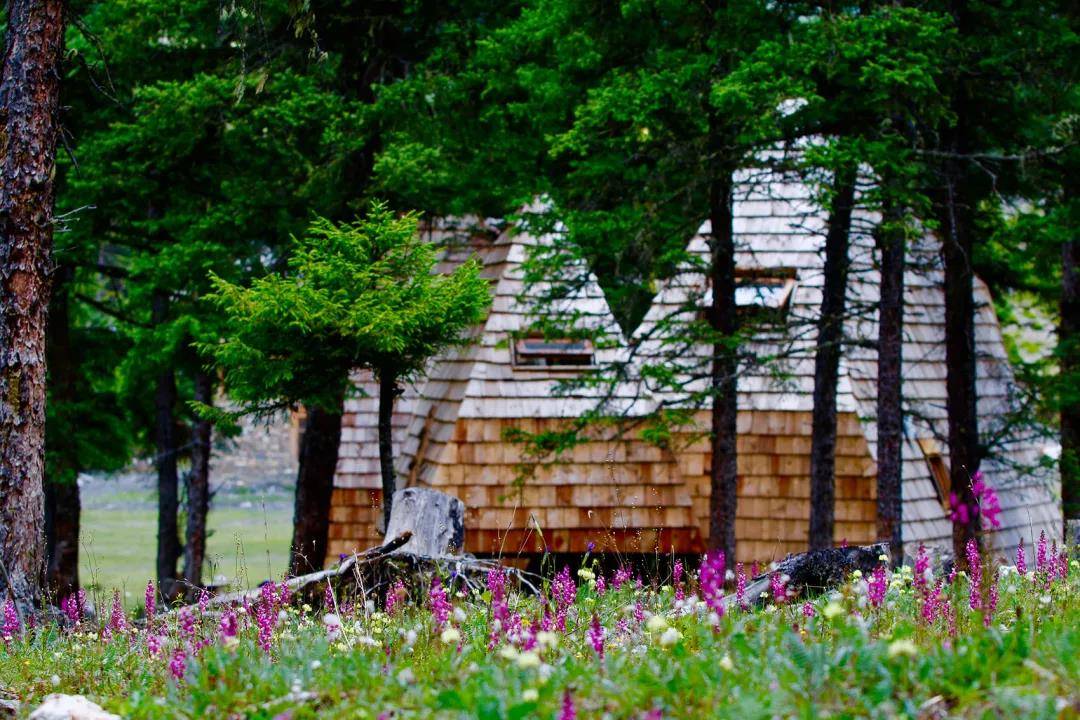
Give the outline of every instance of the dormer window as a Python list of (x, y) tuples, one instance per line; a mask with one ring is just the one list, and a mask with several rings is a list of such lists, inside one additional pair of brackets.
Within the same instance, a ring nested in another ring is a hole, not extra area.
[(916, 442), (922, 451), (935, 486), (939, 501), (947, 513), (950, 509), (951, 477), (940, 447), (935, 438), (931, 437), (919, 437)]
[(554, 367), (575, 368), (592, 366), (596, 362), (593, 344), (588, 339), (529, 337), (516, 339), (513, 348), (513, 363), (515, 367), (524, 368)]
[[(792, 268), (736, 268), (735, 302), (740, 316), (746, 320), (784, 323), (791, 304), (797, 282), (797, 271)], [(712, 302), (711, 279), (706, 279), (707, 288), (702, 301), (704, 318), (707, 314)]]

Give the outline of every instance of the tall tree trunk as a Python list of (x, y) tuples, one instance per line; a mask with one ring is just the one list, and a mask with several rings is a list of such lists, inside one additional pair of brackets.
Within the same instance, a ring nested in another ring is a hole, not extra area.
[[(191, 469), (188, 483), (187, 502), (186, 541), (184, 551), (184, 570), (183, 575), (189, 599), (196, 597), (202, 585), (202, 573), (205, 557), (207, 534), (207, 518), (210, 501), (209, 481), (212, 431), (212, 422), (207, 419), (199, 419), (194, 425)], [(194, 401), (212, 406), (214, 385), (212, 376), (200, 368), (195, 377)]]
[(328, 543), (330, 506), (341, 435), (341, 424), (344, 395), (343, 390), (333, 410), (329, 411), (316, 406), (309, 408), (301, 443), (294, 516), (294, 531), (292, 540), (289, 571), (292, 576), (320, 570), (324, 564)]
[(877, 375), (877, 534), (880, 541), (888, 542), (893, 565), (898, 566), (903, 560), (902, 532), (902, 446), (903, 436), (902, 381), (903, 320), (904, 310), (905, 234), (901, 215), (895, 207), (886, 206), (876, 235), (881, 259)]
[[(1080, 390), (1076, 389), (1080, 374), (1080, 242), (1074, 225), (1071, 237), (1064, 243), (1062, 255), (1062, 284), (1060, 301), (1059, 346), (1061, 373), (1065, 383), (1060, 419), (1062, 496), (1065, 540), (1080, 544)], [(1067, 189), (1066, 202), (1075, 205), (1078, 201), (1071, 187)]]
[(711, 430), (710, 505), (709, 548), (723, 550), (730, 563), (736, 559), (737, 467), (737, 355), (732, 343), (739, 324), (735, 299), (735, 252), (733, 222), (733, 189), (731, 173), (717, 176), (710, 184), (709, 211), (711, 228), (710, 245), (710, 275), (712, 298), (709, 316), (711, 326), (717, 336), (712, 351), (710, 392), (712, 399)]
[[(944, 264), (946, 380), (951, 489), (959, 503), (971, 508), (976, 507), (971, 485), (972, 475), (978, 470), (981, 458), (979, 446), (976, 381), (977, 360), (975, 344), (972, 252), (973, 248), (974, 212), (970, 197), (960, 197), (962, 178), (954, 163), (947, 163), (944, 192), (939, 196), (936, 210), (942, 234)], [(978, 539), (980, 521), (978, 512), (968, 513), (967, 522), (953, 522), (953, 541), (955, 557), (963, 559), (965, 544), (971, 539)]]
[(383, 499), (383, 528), (389, 527), (393, 496), (396, 486), (394, 467), (393, 438), (393, 428), (392, 424), (394, 403), (396, 398), (401, 392), (398, 386), (396, 373), (391, 370), (382, 369), (379, 374), (378, 440)]
[[(179, 496), (177, 460), (178, 451), (174, 416), (177, 394), (174, 370), (170, 367), (161, 371), (156, 378), (155, 399), (155, 441), (158, 500), (158, 518), (156, 572), (159, 592), (166, 602), (174, 600), (179, 594), (177, 562), (182, 553), (178, 525)], [(154, 324), (164, 323), (168, 313), (168, 295), (163, 291), (156, 291), (152, 299), (152, 314)]]
[(0, 310), (0, 589), (23, 609), (28, 609), (39, 597), (44, 562), (43, 495), (46, 376), (45, 339), (50, 287), (55, 158), (59, 108), (60, 70), (63, 42), (63, 0), (9, 0), (7, 7), (7, 37), (0, 87)]
[(81, 469), (77, 445), (71, 435), (69, 408), (77, 401), (78, 354), (72, 346), (70, 334), (69, 289), (74, 274), (72, 266), (62, 265), (55, 270), (46, 339), (46, 352), (48, 368), (48, 394), (49, 408), (46, 440), (48, 447), (45, 485), (46, 587), (54, 599), (61, 599), (79, 588), (78, 568), (80, 515), (81, 507), (77, 477)]
[(810, 464), (810, 491), (809, 546), (811, 550), (832, 547), (834, 540), (835, 480), (835, 456), (837, 432), (837, 388), (844, 329), (849, 260), (849, 241), (855, 190), (855, 169), (845, 167), (837, 172), (825, 244), (824, 281), (822, 306), (817, 325), (818, 335), (815, 356), (815, 377), (812, 420), (812, 440)]

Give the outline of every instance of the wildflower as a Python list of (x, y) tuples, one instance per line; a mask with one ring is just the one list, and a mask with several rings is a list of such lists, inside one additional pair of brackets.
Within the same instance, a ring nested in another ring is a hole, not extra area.
[(630, 580), (631, 576), (631, 572), (629, 568), (625, 566), (622, 566), (617, 569), (612, 582), (613, 589), (618, 590), (622, 585)]
[(595, 573), (591, 570), (587, 568), (579, 568), (577, 572), (578, 576), (587, 582), (595, 580)]
[(681, 633), (676, 628), (670, 627), (662, 633), (659, 639), (660, 646), (669, 647), (675, 645), (682, 637)]
[(9, 643), (11, 640), (19, 634), (21, 628), (18, 613), (13, 601), (9, 599), (4, 606), (3, 613), (4, 619), (0, 634), (5, 644)]
[(925, 593), (928, 588), (931, 579), (930, 562), (929, 556), (924, 545), (920, 543), (916, 556), (914, 572), (914, 582), (916, 587), (920, 592)]
[(1016, 569), (1018, 574), (1022, 576), (1027, 573), (1026, 556), (1024, 548), (1023, 538), (1020, 539), (1016, 552)]
[(681, 581), (684, 568), (681, 560), (677, 560), (674, 565), (673, 570), (673, 583), (675, 586), (675, 597), (676, 601), (681, 602), (684, 598), (684, 592)]
[(152, 657), (157, 657), (162, 653), (163, 649), (162, 638), (154, 632), (152, 632), (147, 635), (147, 648), (148, 654)]
[(553, 648), (557, 646), (558, 642), (558, 637), (554, 632), (542, 630), (536, 633), (535, 638), (536, 643), (542, 647), (547, 648)]
[(122, 605), (119, 591), (114, 591), (112, 605), (108, 628), (114, 632), (122, 632), (126, 630), (127, 626), (126, 617)]
[(265, 602), (260, 602), (255, 607), (255, 620), (258, 628), (257, 637), (257, 641), (259, 646), (266, 654), (270, 654), (272, 647), (272, 639), (276, 618), (272, 610)]
[(563, 570), (556, 576), (551, 589), (556, 608), (555, 623), (559, 630), (566, 632), (566, 619), (569, 608), (575, 603), (577, 590), (574, 582), (570, 576), (569, 566), (564, 566)]
[(596, 591), (599, 596), (603, 596), (605, 594), (607, 587), (604, 575), (600, 574), (597, 578), (595, 588)]
[(786, 575), (778, 573), (774, 573), (770, 578), (771, 593), (776, 603), (783, 604), (787, 598), (786, 582), (790, 578)]
[(1041, 531), (1036, 553), (1036, 573), (1041, 573), (1045, 571), (1047, 567), (1047, 539), (1045, 531)]
[(737, 603), (741, 609), (746, 610), (750, 607), (745, 598), (746, 583), (747, 581), (742, 563), (737, 563), (736, 570), (736, 599)]
[(79, 597), (84, 591), (81, 590), (77, 593), (71, 594), (61, 600), (61, 608), (64, 614), (70, 622), (72, 626), (78, 625), (81, 619), (82, 611), (82, 604)]
[(728, 672), (732, 671), (734, 668), (734, 664), (729, 654), (725, 654), (720, 660), (718, 664), (724, 670)]
[(825, 618), (830, 620), (844, 613), (844, 607), (835, 601), (831, 601), (823, 608), (822, 613)]
[(443, 587), (441, 581), (437, 575), (432, 580), (431, 586), (429, 592), (429, 605), (437, 628), (446, 624), (451, 612), (451, 605), (448, 601), (446, 591)]
[(942, 582), (939, 578), (932, 591), (928, 592), (923, 600), (921, 613), (923, 618), (927, 624), (932, 624), (938, 615), (940, 601), (942, 588)]
[(725, 557), (723, 551), (718, 551), (712, 555), (707, 554), (703, 557), (699, 575), (702, 595), (707, 606), (720, 617), (724, 613), (723, 596), (723, 587), (725, 572)]
[(604, 630), (598, 616), (595, 612), (592, 617), (592, 621), (588, 633), (588, 638), (594, 650), (602, 661), (604, 655)]
[(201, 588), (197, 600), (199, 610), (201, 615), (205, 616), (208, 608), (211, 597), (209, 593), (205, 588)]
[(237, 617), (234, 611), (229, 607), (223, 614), (219, 623), (219, 629), (221, 637), (224, 643), (237, 635), (238, 629)]
[(323, 616), (322, 621), (326, 631), (328, 641), (333, 642), (341, 636), (342, 632), (342, 625), (340, 617), (336, 614), (332, 613), (328, 613)]
[(986, 611), (983, 618), (985, 627), (989, 628), (992, 622), (993, 615), (996, 610), (999, 599), (999, 590), (998, 586), (999, 580), (999, 576), (996, 571), (991, 579), (991, 583), (988, 593), (988, 598)]
[(156, 590), (153, 582), (151, 579), (147, 584), (144, 601), (145, 614), (148, 622), (151, 622), (154, 617), (156, 609)]
[(177, 648), (174, 652), (169, 664), (169, 669), (174, 678), (178, 681), (182, 681), (186, 670), (186, 656), (183, 649)]
[(909, 638), (895, 640), (888, 646), (888, 657), (893, 658), (901, 655), (910, 656), (915, 656), (918, 651), (917, 647), (914, 642)]
[(518, 666), (524, 669), (540, 667), (540, 656), (534, 651), (526, 651), (518, 654), (516, 659)]
[(872, 607), (880, 607), (884, 602), (888, 586), (887, 581), (887, 574), (884, 565), (880, 564), (874, 570), (870, 579), (867, 583), (867, 596)]
[(1000, 527), (999, 516), (1001, 512), (1000, 502), (993, 488), (985, 482), (981, 471), (976, 471), (972, 478), (971, 487), (978, 511), (992, 528)]
[(536, 702), (539, 697), (538, 691), (534, 688), (528, 688), (522, 692), (522, 700), (525, 702)]
[(189, 640), (194, 640), (196, 633), (196, 623), (195, 618), (192, 612), (188, 607), (184, 607), (179, 612), (178, 619), (182, 635)]
[(652, 615), (648, 620), (646, 624), (646, 629), (651, 633), (661, 632), (669, 627), (665, 618), (661, 615), (656, 615)]
[(455, 628), (451, 626), (447, 628), (441, 633), (440, 638), (443, 643), (455, 645), (461, 640), (461, 633)]
[(569, 690), (564, 692), (562, 707), (557, 720), (576, 720), (577, 716), (575, 705)]
[(808, 601), (803, 603), (802, 609), (802, 613), (804, 617), (809, 618), (815, 616), (815, 611), (813, 605)]
[(981, 606), (981, 563), (977, 544), (974, 539), (969, 539), (966, 545), (965, 551), (968, 567), (971, 577), (970, 584), (969, 605), (972, 610), (978, 610)]

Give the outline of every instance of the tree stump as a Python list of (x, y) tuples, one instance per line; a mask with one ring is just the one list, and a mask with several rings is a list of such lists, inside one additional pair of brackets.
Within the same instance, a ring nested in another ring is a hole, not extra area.
[(426, 557), (438, 557), (459, 552), (464, 543), (464, 504), (460, 499), (429, 488), (411, 487), (394, 492), (392, 510), (386, 537), (393, 538), (407, 531), (412, 533), (410, 540), (394, 552), (398, 553), (409, 553)]

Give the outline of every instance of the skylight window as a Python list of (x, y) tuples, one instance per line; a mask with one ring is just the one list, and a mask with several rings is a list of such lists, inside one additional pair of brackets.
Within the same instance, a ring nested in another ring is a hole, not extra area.
[[(759, 269), (737, 268), (736, 274), (735, 303), (741, 316), (751, 320), (774, 322), (784, 322), (797, 284), (795, 269), (790, 268), (773, 268)], [(707, 312), (712, 302), (711, 282), (703, 297), (703, 311)]]
[(531, 368), (546, 367), (556, 367), (571, 368), (593, 366), (595, 356), (593, 344), (589, 340), (583, 339), (529, 337), (516, 340), (513, 349), (513, 364), (517, 367)]

